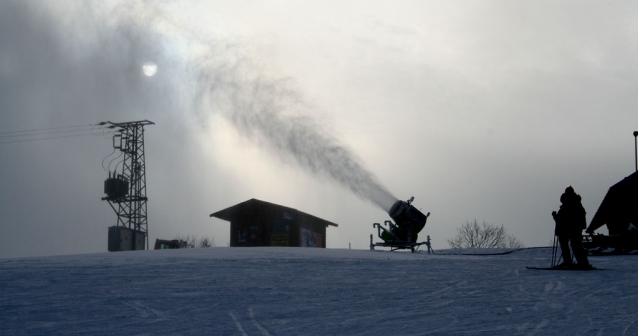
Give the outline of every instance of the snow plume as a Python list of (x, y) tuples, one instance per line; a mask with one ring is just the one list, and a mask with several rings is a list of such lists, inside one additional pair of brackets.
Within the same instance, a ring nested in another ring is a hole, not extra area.
[[(64, 100), (63, 106), (67, 111), (71, 105), (77, 110), (93, 110), (104, 119), (130, 119), (137, 114), (139, 119), (154, 118), (143, 114), (149, 110), (165, 115), (177, 111), (196, 111), (198, 117), (207, 118), (215, 113), (220, 113), (232, 123), (242, 135), (271, 150), (284, 160), (293, 162), (316, 176), (329, 179), (345, 187), (361, 198), (367, 200), (388, 211), (396, 199), (361, 162), (350, 149), (333, 136), (329, 129), (310, 117), (313, 110), (291, 80), (264, 75), (241, 50), (241, 44), (217, 39), (170, 15), (172, 2), (130, 1), (118, 3), (60, 3), (45, 9), (15, 1), (4, 5), (8, 8), (29, 15), (33, 22), (37, 22), (38, 35), (53, 46), (55, 62), (51, 64), (51, 56), (42, 55), (38, 63), (57, 76), (44, 90), (59, 90), (57, 96)], [(158, 64), (158, 72), (151, 82), (141, 76), (141, 67), (147, 60)], [(21, 36), (20, 41), (32, 40), (31, 36)], [(53, 85), (63, 77), (64, 85)], [(102, 113), (98, 113), (93, 106), (97, 103)], [(118, 110), (119, 115), (107, 112)], [(48, 16), (48, 20), (42, 20), (42, 16)], [(80, 107), (76, 101), (84, 102)], [(37, 52), (31, 54), (40, 57)]]
[(328, 178), (350, 190), (356, 195), (377, 205), (387, 212), (397, 199), (385, 187), (381, 185), (373, 174), (367, 170), (351, 150), (341, 143), (324, 127), (302, 112), (309, 109), (301, 94), (291, 87), (289, 81), (268, 79), (260, 76), (252, 78), (235, 71), (220, 73), (219, 68), (207, 62), (197, 62), (203, 66), (197, 82), (198, 96), (203, 97), (198, 103), (206, 103), (199, 110), (209, 111), (222, 110), (241, 134), (276, 152), (283, 159), (291, 158), (304, 169), (316, 175)]
[(313, 111), (300, 92), (294, 88), (293, 80), (286, 79), (273, 79), (250, 67), (250, 61), (236, 55), (228, 59), (229, 54), (234, 54), (237, 50), (228, 50), (221, 59), (216, 52), (218, 47), (213, 43), (204, 43), (204, 51), (193, 63), (197, 70), (196, 87), (196, 111), (204, 115), (221, 111), (231, 122), (241, 134), (272, 150), (284, 160), (292, 159), (304, 169), (318, 176), (328, 178), (350, 190), (357, 196), (375, 204), (387, 212), (396, 199), (361, 162), (351, 150), (332, 135), (330, 130), (309, 116)]

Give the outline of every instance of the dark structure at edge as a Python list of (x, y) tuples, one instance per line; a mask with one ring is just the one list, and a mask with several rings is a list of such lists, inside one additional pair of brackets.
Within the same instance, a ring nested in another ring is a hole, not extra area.
[[(606, 249), (614, 249), (614, 253), (629, 253), (627, 252), (638, 250), (638, 231), (635, 229), (638, 224), (638, 172), (636, 172), (610, 187), (594, 217), (586, 231), (592, 235), (583, 237), (583, 244), (584, 248), (593, 254), (605, 252)], [(609, 231), (609, 235), (605, 235), (599, 234), (593, 235), (594, 231), (606, 224)]]

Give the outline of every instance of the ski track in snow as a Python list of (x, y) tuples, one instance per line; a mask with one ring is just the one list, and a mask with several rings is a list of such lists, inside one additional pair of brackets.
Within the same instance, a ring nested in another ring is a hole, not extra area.
[(377, 251), (298, 248), (212, 248), (168, 251), (144, 251), (20, 259), (0, 259), (0, 335), (63, 334), (138, 335), (256, 335), (260, 336), (305, 334), (382, 335), (638, 335), (636, 304), (638, 297), (638, 256), (590, 257), (593, 265), (611, 270), (599, 271), (549, 271), (527, 270), (525, 266), (544, 266), (550, 263), (551, 249), (527, 249), (505, 255), (469, 256)]

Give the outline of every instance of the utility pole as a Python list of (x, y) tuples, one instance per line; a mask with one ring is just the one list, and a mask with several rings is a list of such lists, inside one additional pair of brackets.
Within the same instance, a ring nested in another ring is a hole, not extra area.
[(155, 124), (149, 120), (139, 121), (118, 123), (108, 122), (110, 128), (119, 128), (118, 132), (113, 136), (113, 147), (123, 153), (123, 159), (120, 173), (117, 170), (119, 162), (112, 174), (109, 170), (109, 177), (104, 184), (104, 192), (108, 195), (101, 199), (107, 201), (117, 215), (117, 224), (109, 229), (109, 251), (136, 250), (142, 250), (148, 247), (148, 228), (146, 186), (144, 142), (144, 126)]
[(636, 168), (635, 168), (638, 173), (638, 170), (638, 135), (638, 131), (634, 131), (633, 134), (633, 135), (635, 139), (635, 156)]

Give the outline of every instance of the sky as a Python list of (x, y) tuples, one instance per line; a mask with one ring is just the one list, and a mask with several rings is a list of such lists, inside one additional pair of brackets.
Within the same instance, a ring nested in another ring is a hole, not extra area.
[[(431, 235), (433, 248), (445, 248), (461, 224), (475, 220), (501, 225), (527, 246), (546, 246), (553, 241), (552, 211), (558, 210), (560, 195), (569, 184), (582, 196), (589, 222), (610, 186), (635, 171), (633, 131), (638, 130), (635, 89), (638, 79), (637, 5), (631, 2), (519, 1), (326, 1), (313, 3), (288, 1), (67, 1), (48, 2), (7, 0), (0, 2), (0, 216), (0, 258), (99, 252), (107, 251), (107, 228), (117, 223), (114, 211), (101, 199), (109, 162), (102, 162), (113, 150), (109, 134), (8, 143), (8, 132), (148, 119), (156, 124), (145, 127), (149, 241), (187, 235), (213, 237), (217, 246), (229, 245), (229, 222), (210, 218), (209, 214), (252, 198), (287, 206), (339, 224), (327, 229), (327, 248), (368, 248), (373, 223), (391, 219), (384, 210), (389, 200), (415, 197), (414, 206), (431, 215), (421, 236)], [(143, 73), (144, 64), (157, 64), (157, 73), (150, 78)]]

